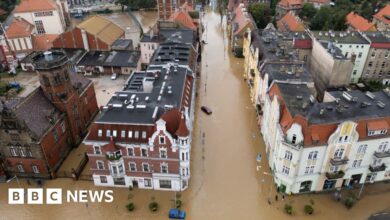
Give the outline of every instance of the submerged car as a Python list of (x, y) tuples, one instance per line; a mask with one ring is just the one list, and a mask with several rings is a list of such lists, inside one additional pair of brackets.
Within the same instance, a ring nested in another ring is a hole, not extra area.
[(212, 111), (209, 107), (203, 106), (202, 105), (201, 110), (207, 114), (207, 115), (211, 115), (212, 113)]
[(170, 209), (169, 214), (169, 218), (174, 219), (185, 219), (186, 213), (185, 211), (182, 211), (178, 209)]
[(259, 152), (256, 158), (256, 161), (259, 162), (261, 162), (262, 158), (262, 156)]

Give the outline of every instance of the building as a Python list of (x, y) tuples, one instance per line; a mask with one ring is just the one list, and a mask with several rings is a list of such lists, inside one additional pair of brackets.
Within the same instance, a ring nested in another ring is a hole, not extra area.
[(327, 92), (322, 103), (316, 101), (305, 84), (289, 83), (281, 83), (277, 82), (271, 86), (265, 103), (261, 130), (265, 142), (268, 161), (274, 175), (274, 180), (280, 191), (287, 193), (298, 193), (330, 190), (346, 186), (352, 186), (366, 182), (376, 182), (390, 179), (390, 172), (389, 168), (390, 158), (389, 144), (390, 138), (388, 131), (390, 123), (389, 111), (390, 101), (390, 91), (382, 91), (373, 93), (357, 91), (341, 91)]
[(374, 23), (370, 22), (366, 19), (362, 17), (358, 14), (352, 11), (352, 12), (349, 13), (346, 18), (346, 23), (348, 26), (348, 30), (353, 31), (360, 31), (364, 32), (369, 31), (376, 31), (376, 28)]
[(114, 50), (109, 52), (107, 51), (91, 51), (85, 54), (80, 61), (76, 64), (76, 68), (77, 72), (86, 75), (114, 74), (113, 73), (130, 75), (133, 72), (141, 70), (140, 55), (142, 54), (138, 51)]
[(276, 8), (275, 16), (277, 20), (281, 19), (283, 16), (289, 12), (291, 12), (294, 14), (298, 14), (301, 9), (302, 9), (303, 5), (303, 0), (282, 0), (277, 3)]
[(68, 13), (68, 9), (66, 1), (62, 0), (22, 0), (15, 8), (13, 12), (14, 17), (20, 17), (24, 19), (29, 23), (34, 25), (38, 34), (61, 34), (66, 30), (66, 26), (69, 19)]
[(390, 29), (390, 4), (387, 4), (387, 5), (376, 13), (373, 17), (373, 21), (376, 25), (378, 30), (381, 31), (389, 31)]
[(185, 28), (195, 31), (197, 31), (197, 27), (194, 22), (190, 15), (189, 16), (188, 12), (182, 9), (178, 9), (180, 10), (176, 10), (172, 15), (170, 19), (171, 20), (176, 23)]
[(231, 49), (235, 55), (235, 56), (240, 57), (244, 56), (243, 55), (243, 46), (244, 36), (248, 28), (251, 30), (257, 29), (255, 24), (251, 16), (247, 11), (246, 7), (241, 3), (233, 12), (230, 24), (230, 28), (229, 33), (231, 41)]
[(153, 56), (155, 51), (161, 43), (175, 43), (191, 45), (193, 46), (194, 50), (197, 50), (198, 44), (196, 41), (196, 35), (194, 31), (188, 29), (182, 28), (178, 28), (170, 22), (158, 22), (156, 28), (151, 28), (147, 34), (143, 35), (140, 41), (141, 57), (141, 63), (144, 67), (148, 65), (151, 61), (152, 56)]
[(7, 44), (9, 45), (10, 49), (9, 53), (11, 53), (11, 51), (15, 54), (16, 54), (18, 58), (20, 58), (25, 56), (33, 50), (33, 36), (36, 32), (34, 25), (33, 25), (24, 19), (20, 17), (16, 17), (12, 22), (7, 29), (5, 33), (6, 34)]
[(54, 177), (57, 170), (67, 155), (71, 148), (78, 145), (81, 141), (87, 130), (88, 126), (98, 111), (94, 89), (92, 81), (69, 72), (66, 65), (68, 61), (66, 56), (60, 51), (52, 51), (54, 52), (38, 53), (33, 57), (35, 69), (38, 73), (41, 86), (34, 91), (26, 98), (18, 98), (7, 100), (1, 100), (0, 107), (1, 112), (0, 119), (0, 149), (1, 153), (4, 157), (2, 162), (6, 169), (7, 175), (16, 175), (21, 177), (38, 178), (47, 178)]
[(183, 4), (187, 3), (188, 5), (192, 7), (195, 6), (195, 1), (193, 0), (158, 0), (157, 3), (158, 10), (159, 20), (169, 20), (176, 10), (180, 8)]
[(247, 80), (250, 91), (250, 96), (252, 103), (256, 109), (258, 114), (258, 120), (259, 126), (262, 119), (262, 108), (269, 89), (273, 82), (298, 82), (307, 84), (315, 95), (315, 88), (311, 73), (306, 66), (307, 64), (300, 55), (300, 50), (307, 50), (311, 44), (311, 40), (305, 32), (300, 32), (290, 33), (286, 32), (282, 33), (277, 31), (270, 23), (263, 31), (252, 31), (248, 30), (248, 34), (244, 41), (244, 52), (245, 58), (244, 69), (245, 73), (244, 78)]
[(167, 63), (150, 67), (146, 72), (136, 72), (130, 76), (123, 90), (116, 93), (102, 110), (96, 121), (92, 125), (89, 133), (84, 142), (86, 146), (95, 185), (103, 186), (132, 187), (148, 189), (180, 191), (185, 190), (188, 186), (190, 175), (190, 160), (191, 136), (194, 102), (194, 74), (190, 68), (173, 63)]
[(311, 3), (313, 4), (315, 8), (319, 9), (320, 7), (330, 5), (332, 1), (330, 0), (304, 0), (305, 3)]
[(370, 43), (370, 49), (368, 55), (367, 60), (364, 67), (362, 78), (365, 81), (381, 81), (385, 85), (390, 85), (390, 58), (389, 60), (390, 52), (390, 37), (380, 32), (367, 32), (362, 34)]
[(367, 59), (369, 48), (370, 50), (370, 43), (362, 36), (360, 32), (350, 32), (330, 31), (332, 32), (324, 33), (323, 32), (320, 36), (320, 32), (313, 32), (316, 38), (322, 42), (332, 42), (335, 47), (339, 48), (341, 52), (345, 58), (349, 58), (353, 63), (353, 67), (351, 76), (350, 83), (357, 83), (361, 77), (363, 72), (364, 66)]
[(293, 12), (289, 11), (278, 21), (277, 22), (277, 26), (279, 31), (284, 32), (301, 32), (305, 31), (305, 29), (304, 25), (298, 16), (294, 15)]
[(67, 48), (91, 50), (110, 51), (117, 40), (119, 40), (124, 37), (125, 31), (111, 21), (103, 17), (99, 16), (94, 16), (77, 25), (75, 28), (60, 35), (53, 43), (54, 48)]

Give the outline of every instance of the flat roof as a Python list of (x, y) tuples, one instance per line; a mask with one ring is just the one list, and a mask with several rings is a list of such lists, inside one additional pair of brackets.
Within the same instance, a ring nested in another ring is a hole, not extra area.
[(312, 31), (312, 32), (316, 39), (320, 40), (321, 41), (328, 41), (333, 42), (339, 44), (370, 44), (359, 32), (355, 31)]
[(103, 109), (97, 118), (96, 123), (127, 124), (139, 124), (150, 125), (160, 118), (163, 113), (173, 108), (180, 108), (182, 97), (187, 87), (192, 87), (192, 85), (188, 85), (187, 77), (193, 77), (193, 74), (191, 70), (187, 68), (178, 66), (177, 64), (169, 63), (159, 68), (155, 67), (151, 70), (139, 72), (134, 72), (127, 81), (122, 91), (119, 91), (114, 94), (108, 103)]
[(103, 66), (124, 67), (137, 67), (138, 63), (138, 59), (139, 60), (141, 55), (139, 51), (116, 50), (112, 50), (114, 51), (91, 51), (86, 54), (85, 55), (80, 61), (77, 65), (82, 66)]
[(179, 28), (160, 28), (158, 35), (153, 34), (149, 33), (143, 35), (140, 41), (143, 42), (153, 42), (164, 43), (169, 42), (173, 43), (186, 44), (193, 44), (194, 42), (194, 31), (190, 30), (191, 29)]
[(160, 45), (154, 53), (154, 54), (151, 60), (150, 65), (160, 65), (164, 64), (168, 62), (174, 62), (183, 65), (187, 65), (191, 62), (193, 50), (192, 52), (192, 46), (187, 44), (165, 43), (164, 44), (160, 44)]

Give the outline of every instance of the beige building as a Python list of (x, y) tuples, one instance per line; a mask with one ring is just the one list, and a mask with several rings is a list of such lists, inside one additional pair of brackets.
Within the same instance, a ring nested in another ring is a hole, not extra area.
[(364, 36), (370, 43), (370, 48), (366, 63), (365, 64), (362, 76), (363, 81), (381, 81), (385, 85), (390, 85), (390, 37), (385, 35), (380, 32), (365, 32)]

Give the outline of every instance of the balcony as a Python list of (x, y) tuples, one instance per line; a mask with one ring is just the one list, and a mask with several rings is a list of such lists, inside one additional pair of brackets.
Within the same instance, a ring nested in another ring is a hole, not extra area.
[(112, 161), (116, 161), (121, 159), (122, 157), (122, 155), (120, 154), (113, 154), (111, 155), (107, 154), (106, 157), (107, 160)]
[(390, 151), (384, 152), (380, 152), (376, 151), (374, 154), (375, 157), (378, 158), (383, 158), (390, 157)]
[(326, 174), (325, 174), (328, 180), (329, 179), (337, 179), (342, 178), (345, 174), (341, 169), (340, 171), (332, 173), (330, 172), (326, 172)]
[(343, 165), (347, 164), (349, 160), (348, 161), (348, 157), (347, 159), (346, 157), (342, 159), (340, 158), (331, 158), (330, 163), (335, 166), (339, 165)]
[(384, 171), (386, 170), (386, 166), (383, 162), (381, 165), (377, 166), (371, 165), (369, 166), (369, 170), (372, 172), (377, 172)]

